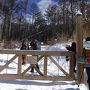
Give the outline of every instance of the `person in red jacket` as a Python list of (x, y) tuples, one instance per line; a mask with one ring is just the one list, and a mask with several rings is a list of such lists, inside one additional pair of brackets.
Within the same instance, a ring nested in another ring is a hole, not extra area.
[[(26, 41), (24, 40), (23, 39), (22, 44), (20, 50), (29, 50), (29, 46), (27, 44), (26, 46)], [(22, 65), (25, 65), (26, 63), (26, 55), (22, 55)]]
[[(70, 46), (66, 46), (66, 49), (70, 51), (74, 52), (74, 72), (76, 73), (75, 67), (76, 65), (76, 42), (72, 42), (72, 45)], [(67, 59), (67, 56), (66, 57)]]
[(67, 50), (77, 53), (76, 52), (76, 42), (72, 42), (71, 48), (70, 46), (65, 47), (67, 48)]

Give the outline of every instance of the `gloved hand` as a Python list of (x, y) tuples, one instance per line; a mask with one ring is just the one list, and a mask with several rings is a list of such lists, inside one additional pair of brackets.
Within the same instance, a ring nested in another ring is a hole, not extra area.
[(69, 61), (69, 59), (67, 55), (66, 57), (66, 61)]
[(66, 45), (67, 50), (69, 47), (70, 49), (70, 45)]

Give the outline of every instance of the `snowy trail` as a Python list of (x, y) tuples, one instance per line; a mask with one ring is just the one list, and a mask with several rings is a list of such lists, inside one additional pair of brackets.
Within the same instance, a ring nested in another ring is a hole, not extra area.
[(38, 80), (40, 81), (32, 80), (34, 81), (28, 80), (21, 80), (7, 79), (0, 79), (0, 90), (87, 90), (89, 89), (85, 88), (85, 85), (80, 85), (79, 89), (78, 86), (74, 81), (72, 82), (68, 82), (66, 81), (64, 82), (60, 81), (62, 82), (52, 81), (42, 81)]

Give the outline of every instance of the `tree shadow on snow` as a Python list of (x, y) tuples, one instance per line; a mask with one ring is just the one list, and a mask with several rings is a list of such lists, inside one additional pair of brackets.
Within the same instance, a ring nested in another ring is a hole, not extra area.
[(26, 89), (14, 89), (17, 90), (28, 90)]
[[(5, 69), (9, 69), (12, 70), (10, 69), (15, 69), (17, 68), (7, 66)], [(3, 66), (5, 65), (0, 65), (0, 68)]]
[[(10, 61), (8, 60), (3, 59), (5, 60), (1, 59), (0, 59), (0, 63), (7, 63), (7, 61)], [(14, 60), (13, 63), (17, 64)]]
[(78, 88), (76, 89), (72, 88), (68, 88), (64, 90), (81, 90)]
[[(44, 86), (48, 86), (61, 85), (73, 85), (73, 86), (77, 84), (74, 82), (70, 83), (64, 82), (50, 81), (48, 82), (44, 81), (46, 82), (42, 81), (32, 81), (26, 80), (22, 80), (8, 79), (0, 79), (0, 83), (13, 84), (26, 85), (31, 85)], [(67, 90), (69, 90), (68, 88)], [(74, 90), (73, 88), (72, 90)]]
[(5, 63), (9, 60), (6, 60), (0, 59), (0, 63), (4, 62)]

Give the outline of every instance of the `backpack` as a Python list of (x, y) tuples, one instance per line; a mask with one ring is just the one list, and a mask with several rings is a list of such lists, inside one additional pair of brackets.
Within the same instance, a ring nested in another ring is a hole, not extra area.
[(41, 46), (39, 42), (36, 42), (36, 44), (37, 50), (41, 50)]
[(31, 45), (31, 49), (34, 50), (41, 50), (41, 48), (40, 43), (36, 40), (32, 40), (30, 44)]

